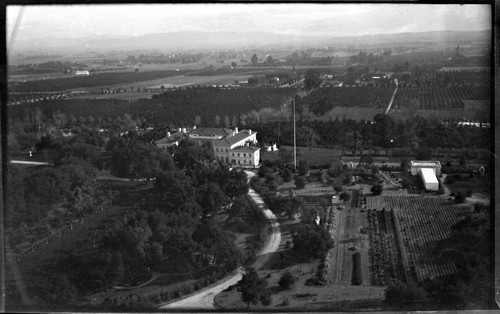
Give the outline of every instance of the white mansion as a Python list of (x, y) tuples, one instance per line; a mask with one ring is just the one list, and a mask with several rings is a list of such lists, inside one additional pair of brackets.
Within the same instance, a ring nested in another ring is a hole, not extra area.
[(231, 164), (235, 166), (246, 168), (254, 168), (258, 167), (260, 158), (260, 149), (257, 145), (256, 133), (249, 129), (245, 130), (239, 131), (237, 127), (233, 130), (226, 128), (180, 128), (177, 132), (172, 134), (168, 133), (166, 137), (156, 141), (156, 146), (165, 149), (172, 146), (177, 146), (182, 139), (189, 139), (199, 143), (210, 142), (212, 145), (215, 158), (220, 161)]

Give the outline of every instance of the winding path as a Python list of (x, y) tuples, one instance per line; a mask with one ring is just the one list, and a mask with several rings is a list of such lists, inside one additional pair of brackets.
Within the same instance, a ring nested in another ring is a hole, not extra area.
[[(211, 310), (216, 309), (214, 302), (214, 297), (225, 289), (241, 280), (243, 271), (243, 267), (240, 267), (231, 274), (213, 285), (203, 289), (196, 293), (183, 299), (159, 307), (159, 309), (206, 309)], [(271, 224), (272, 228), (272, 233), (262, 249), (259, 253), (257, 259), (251, 266), (258, 269), (266, 263), (270, 257), (270, 253), (275, 252), (279, 247), (281, 240), (281, 235), (280, 226), (277, 218), (272, 211), (266, 208), (262, 199), (254, 190), (250, 188), (248, 194), (257, 205), (262, 209), (265, 216)], [(256, 175), (252, 172), (246, 170), (245, 172), (249, 180)]]

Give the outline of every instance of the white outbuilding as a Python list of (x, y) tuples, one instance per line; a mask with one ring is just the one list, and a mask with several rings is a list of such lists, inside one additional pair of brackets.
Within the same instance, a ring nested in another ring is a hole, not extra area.
[(421, 168), (420, 170), (420, 174), (424, 184), (426, 190), (429, 191), (438, 191), (439, 189), (439, 182), (437, 178), (433, 169), (431, 168)]
[(439, 191), (439, 181), (436, 177), (441, 175), (441, 165), (439, 161), (420, 161), (416, 160), (410, 162), (410, 170), (412, 175), (420, 175), (427, 191)]

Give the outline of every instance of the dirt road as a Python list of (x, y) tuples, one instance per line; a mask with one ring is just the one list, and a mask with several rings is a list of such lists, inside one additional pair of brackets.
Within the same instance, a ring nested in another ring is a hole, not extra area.
[[(241, 280), (243, 269), (239, 268), (234, 272), (214, 285), (201, 290), (195, 294), (181, 300), (161, 306), (159, 309), (215, 309), (214, 301), (214, 297), (225, 289)], [(264, 214), (271, 224), (272, 228), (272, 233), (260, 252), (257, 259), (251, 266), (258, 269), (267, 262), (270, 257), (270, 253), (275, 252), (279, 247), (281, 240), (281, 235), (280, 226), (277, 217), (270, 210), (266, 208), (262, 199), (254, 190), (250, 188), (248, 194), (257, 205), (263, 210)], [(249, 180), (256, 174), (249, 171), (245, 171)]]

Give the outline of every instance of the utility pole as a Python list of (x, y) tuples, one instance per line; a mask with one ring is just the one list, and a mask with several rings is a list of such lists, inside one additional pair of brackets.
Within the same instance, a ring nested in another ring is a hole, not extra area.
[(294, 173), (296, 170), (296, 123), (295, 106), (295, 99), (294, 97), (293, 104), (293, 119), (294, 137)]

